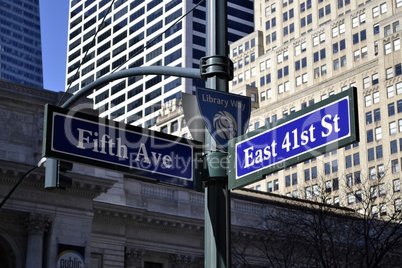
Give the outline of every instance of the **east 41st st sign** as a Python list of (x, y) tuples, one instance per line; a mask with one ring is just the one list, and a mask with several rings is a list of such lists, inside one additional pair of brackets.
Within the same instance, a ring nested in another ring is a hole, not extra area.
[(347, 90), (306, 108), (272, 124), (266, 128), (262, 128), (231, 140), (229, 143), (229, 188), (234, 189), (252, 183), (261, 179), (265, 175), (279, 170), (341, 147), (359, 140), (358, 139), (357, 106), (356, 103), (356, 88), (351, 88)]

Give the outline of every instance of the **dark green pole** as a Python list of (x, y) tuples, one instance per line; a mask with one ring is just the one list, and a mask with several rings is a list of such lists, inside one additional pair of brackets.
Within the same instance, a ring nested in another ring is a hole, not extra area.
[[(230, 267), (230, 197), (228, 189), (228, 178), (226, 174), (226, 165), (227, 153), (223, 152), (216, 143), (210, 134), (206, 129), (205, 134), (205, 161), (208, 171), (204, 178), (205, 188), (205, 268), (217, 268)], [(206, 53), (207, 58), (212, 57), (208, 60), (213, 64), (219, 65), (222, 60), (228, 57), (227, 24), (227, 1), (221, 0), (207, 0), (206, 13), (207, 26)], [(228, 92), (228, 76), (219, 76), (212, 72), (206, 83), (207, 88)]]

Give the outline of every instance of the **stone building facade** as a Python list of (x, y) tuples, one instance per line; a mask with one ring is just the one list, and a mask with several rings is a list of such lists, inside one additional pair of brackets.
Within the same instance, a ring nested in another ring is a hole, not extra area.
[[(0, 268), (45, 267), (92, 267), (96, 268), (117, 267), (164, 267), (204, 267), (204, 194), (193, 190), (145, 182), (117, 172), (74, 163), (72, 171), (65, 174), (72, 179), (72, 183), (64, 189), (48, 190), (44, 188), (44, 179), (45, 169), (41, 167), (35, 169), (26, 176), (0, 209)], [(3, 81), (0, 81), (0, 119), (2, 130), (0, 134), (0, 197), (2, 201), (23, 176), (37, 165), (41, 158), (42, 141), (45, 103), (58, 104), (62, 94)], [(261, 199), (250, 200), (245, 196), (237, 194), (231, 201), (232, 213), (232, 232), (247, 237), (244, 228), (256, 225), (268, 212), (267, 200)]]

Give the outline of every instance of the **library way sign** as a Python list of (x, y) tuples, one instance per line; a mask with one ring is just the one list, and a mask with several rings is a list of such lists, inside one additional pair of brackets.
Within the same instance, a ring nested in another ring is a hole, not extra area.
[(125, 124), (54, 106), (47, 105), (45, 109), (45, 119), (46, 127), (44, 131), (44, 156), (71, 162), (75, 162), (121, 171), (140, 178), (149, 179), (164, 183), (190, 188), (197, 188), (195, 177), (201, 162), (193, 160), (201, 156), (202, 143), (187, 139)]
[(229, 165), (228, 172), (230, 189), (238, 188), (262, 179), (264, 175), (268, 174), (346, 145), (358, 141), (357, 98), (356, 88), (351, 88), (292, 114), (264, 128), (261, 128), (231, 140), (229, 144)]

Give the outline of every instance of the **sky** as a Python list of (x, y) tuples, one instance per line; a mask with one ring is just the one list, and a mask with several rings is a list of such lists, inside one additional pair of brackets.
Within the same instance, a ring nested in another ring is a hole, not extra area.
[(44, 88), (53, 91), (65, 91), (65, 86), (66, 58), (67, 50), (68, 18), (68, 9), (70, 0), (40, 0), (41, 37), (42, 39), (42, 54), (44, 82)]

